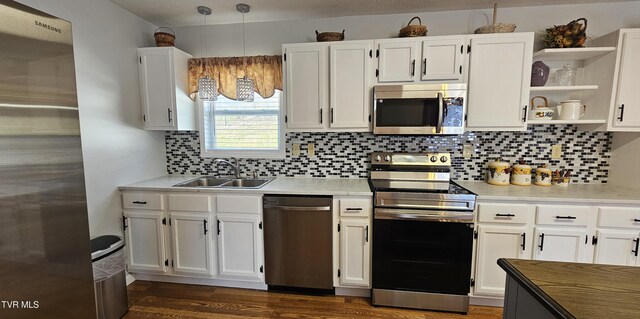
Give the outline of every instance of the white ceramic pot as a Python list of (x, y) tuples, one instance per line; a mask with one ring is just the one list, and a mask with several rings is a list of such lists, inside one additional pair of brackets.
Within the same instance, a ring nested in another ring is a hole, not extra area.
[(552, 173), (551, 169), (547, 168), (546, 164), (542, 165), (542, 166), (537, 168), (535, 174), (535, 179), (534, 184), (540, 186), (551, 186), (552, 182)]
[(557, 107), (559, 114), (559, 118), (563, 120), (576, 120), (580, 118), (585, 115), (586, 109), (586, 105), (582, 105), (580, 100), (569, 100), (561, 102)]
[[(555, 113), (554, 109), (548, 107), (548, 101), (546, 97), (542, 96), (536, 96), (531, 99), (531, 109), (529, 114), (529, 119), (534, 120), (549, 120), (553, 119)], [(536, 105), (535, 102), (536, 99), (540, 99), (544, 101), (544, 104)]]
[(510, 168), (510, 164), (501, 160), (499, 157), (496, 161), (490, 162), (487, 168), (487, 183), (494, 185), (504, 186), (508, 186), (509, 184)]
[(511, 184), (522, 186), (531, 186), (531, 174), (532, 168), (523, 161), (521, 161), (517, 164), (513, 165), (511, 172)]

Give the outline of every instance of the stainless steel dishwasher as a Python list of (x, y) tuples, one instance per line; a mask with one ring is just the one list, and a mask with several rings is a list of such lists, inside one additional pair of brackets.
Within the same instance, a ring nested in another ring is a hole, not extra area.
[(266, 283), (271, 286), (321, 289), (333, 289), (332, 272), (332, 197), (322, 196), (287, 196), (265, 195), (263, 200), (264, 208), (265, 267)]

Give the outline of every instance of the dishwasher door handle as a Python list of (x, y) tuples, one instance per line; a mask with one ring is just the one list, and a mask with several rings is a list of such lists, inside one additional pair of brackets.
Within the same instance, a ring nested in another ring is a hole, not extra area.
[(320, 206), (312, 207), (314, 206), (309, 207), (303, 206), (287, 206), (271, 205), (265, 204), (264, 207), (266, 209), (274, 209), (286, 211), (329, 211), (331, 210), (331, 206)]

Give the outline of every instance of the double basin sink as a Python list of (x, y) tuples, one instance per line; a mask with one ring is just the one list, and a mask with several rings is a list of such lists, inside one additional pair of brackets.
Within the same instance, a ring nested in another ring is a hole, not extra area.
[(229, 178), (207, 177), (201, 177), (174, 185), (174, 187), (191, 187), (214, 188), (247, 188), (256, 189), (262, 187), (274, 179), (261, 179)]

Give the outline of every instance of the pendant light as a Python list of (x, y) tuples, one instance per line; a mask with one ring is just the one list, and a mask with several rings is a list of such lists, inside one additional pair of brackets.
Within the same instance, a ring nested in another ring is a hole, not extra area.
[[(217, 82), (213, 79), (209, 78), (205, 73), (205, 76), (198, 79), (198, 95), (201, 100), (206, 101), (215, 101), (217, 98)], [(210, 8), (205, 6), (197, 6), (197, 12), (204, 16), (203, 40), (205, 47), (205, 58), (209, 57), (208, 56), (208, 51), (206, 35), (206, 30), (207, 26), (206, 19), (209, 14), (210, 16), (212, 12)]]
[(244, 78), (238, 78), (236, 84), (236, 97), (237, 101), (254, 102), (254, 81), (247, 78), (246, 65), (246, 51), (245, 28), (245, 21), (244, 14), (250, 12), (250, 5), (240, 3), (236, 5), (236, 10), (242, 13), (243, 20), (242, 24), (243, 28), (243, 56)]

